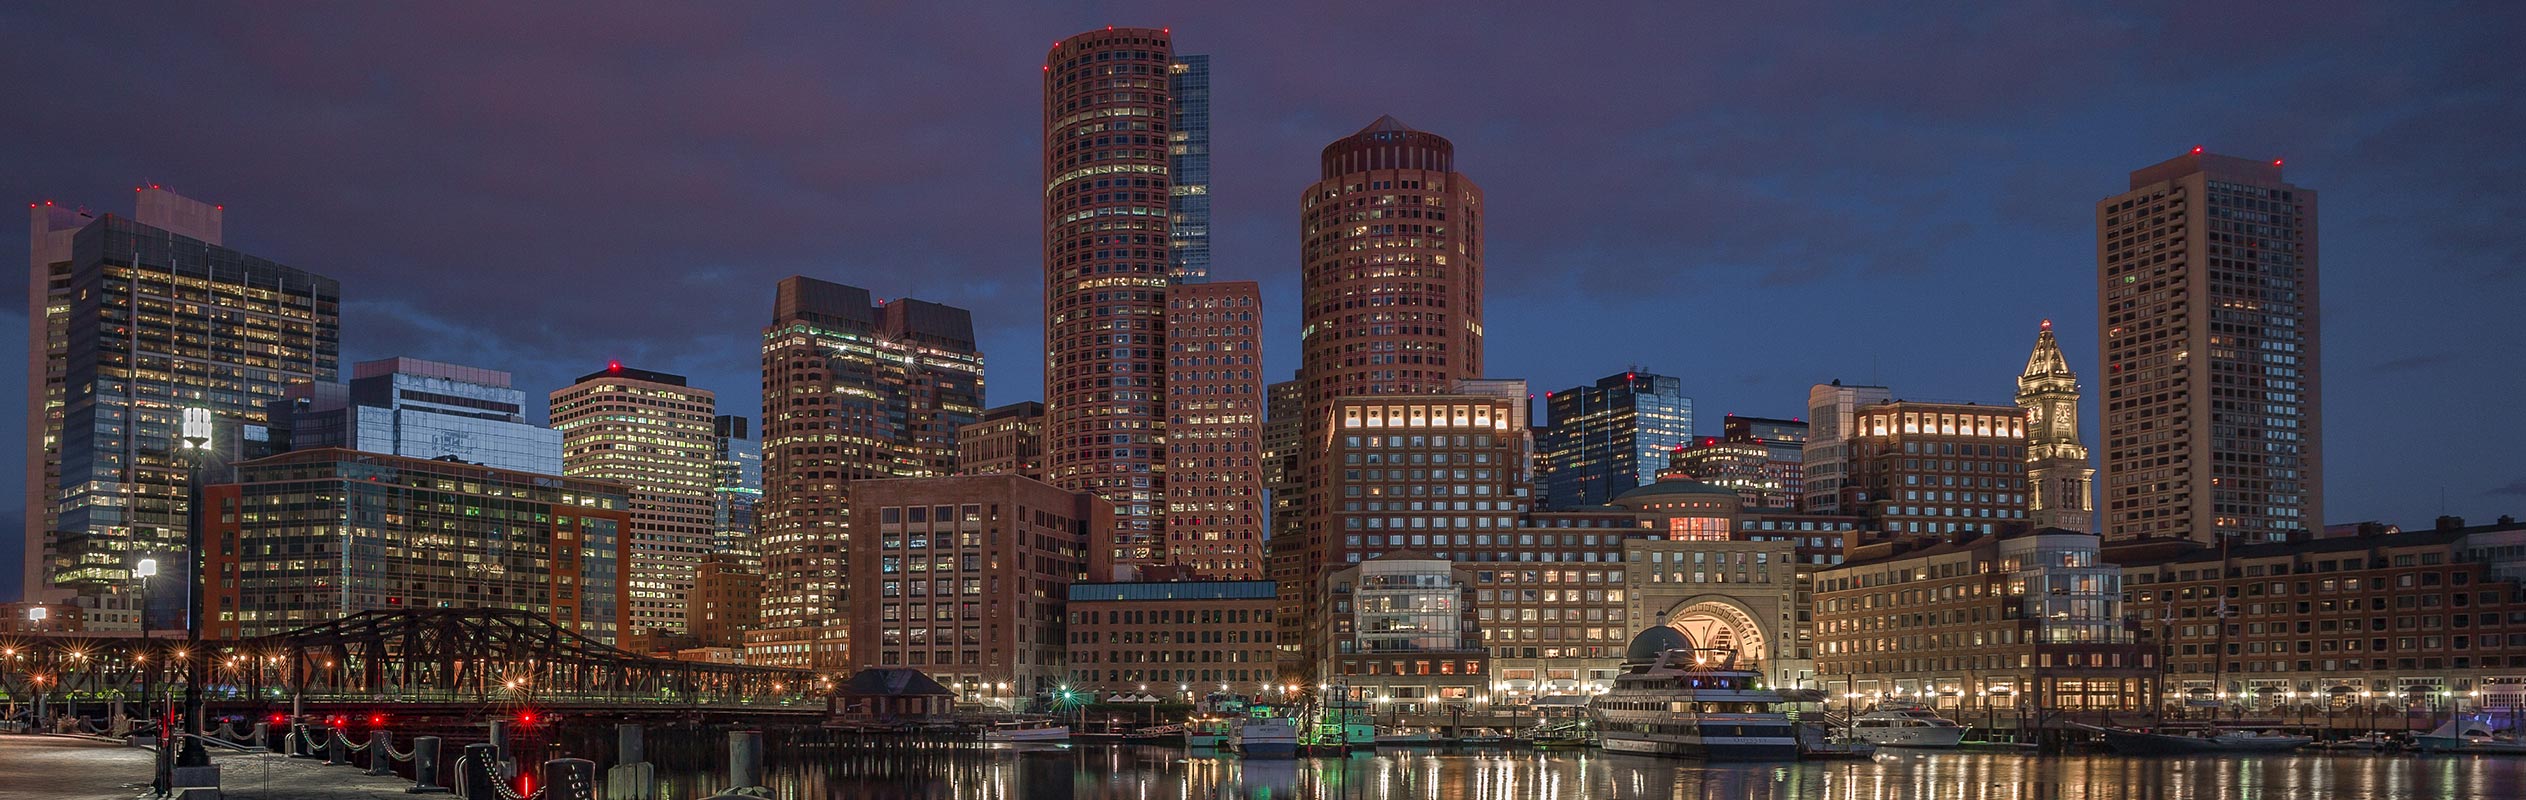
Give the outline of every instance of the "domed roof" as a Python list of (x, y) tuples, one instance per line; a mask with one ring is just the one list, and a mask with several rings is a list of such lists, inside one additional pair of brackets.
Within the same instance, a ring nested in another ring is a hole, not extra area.
[(1621, 493), (1610, 500), (1608, 504), (1621, 506), (1648, 502), (1657, 498), (1690, 495), (1707, 495), (1736, 497), (1737, 493), (1733, 490), (1681, 476), (1669, 475), (1649, 484)]
[(1632, 639), (1626, 651), (1625, 660), (1631, 662), (1654, 662), (1660, 655), (1669, 650), (1694, 648), (1694, 644), (1685, 632), (1669, 625), (1660, 624), (1642, 631)]

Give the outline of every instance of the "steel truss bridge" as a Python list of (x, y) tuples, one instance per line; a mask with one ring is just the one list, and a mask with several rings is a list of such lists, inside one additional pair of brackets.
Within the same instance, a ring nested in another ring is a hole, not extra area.
[(184, 639), (68, 634), (0, 635), (0, 693), (19, 715), (34, 697), (43, 696), (57, 712), (86, 703), (101, 714), (103, 704), (179, 697), (191, 658), (207, 659), (203, 689), (212, 713), (273, 707), (444, 710), (533, 707), (566, 710), (743, 712), (750, 714), (823, 714), (831, 684), (813, 671), (656, 658), (610, 647), (529, 612), (507, 609), (426, 609), (365, 612), (287, 632), (250, 639), (202, 642), (195, 653)]

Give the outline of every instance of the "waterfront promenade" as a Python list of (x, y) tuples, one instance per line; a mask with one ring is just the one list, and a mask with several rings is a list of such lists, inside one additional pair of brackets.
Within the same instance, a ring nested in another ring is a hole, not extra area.
[[(0, 735), (0, 800), (134, 800), (148, 795), (152, 751), (91, 737), (23, 734)], [(255, 800), (363, 800), (410, 797), (402, 790), (412, 784), (406, 779), (367, 776), (352, 767), (325, 767), (320, 760), (289, 758), (281, 755), (216, 752), (213, 761), (223, 769), (223, 797)]]

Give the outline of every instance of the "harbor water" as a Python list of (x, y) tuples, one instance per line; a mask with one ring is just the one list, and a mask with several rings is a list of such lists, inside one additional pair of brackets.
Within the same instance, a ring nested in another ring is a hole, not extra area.
[[(1890, 750), (1864, 761), (1728, 764), (1574, 751), (1448, 751), (1392, 749), (1337, 758), (1253, 760), (1171, 748), (1034, 746), (997, 749), (900, 749), (825, 748), (795, 744), (776, 748), (766, 771), (773, 797), (795, 800), (910, 800), (918, 797), (969, 800), (2322, 800), (2464, 800), (2526, 797), (2526, 758), (2315, 753), (2203, 757), (2054, 756)], [(659, 770), (666, 800), (704, 797), (724, 787), (724, 769), (699, 748), (682, 750)]]

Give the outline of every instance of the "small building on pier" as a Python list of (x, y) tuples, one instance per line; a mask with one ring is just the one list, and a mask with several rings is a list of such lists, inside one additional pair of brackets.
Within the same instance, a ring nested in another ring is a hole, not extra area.
[(906, 668), (865, 668), (856, 673), (836, 690), (832, 716), (858, 722), (905, 721), (949, 716), (953, 711), (956, 694), (919, 670)]

